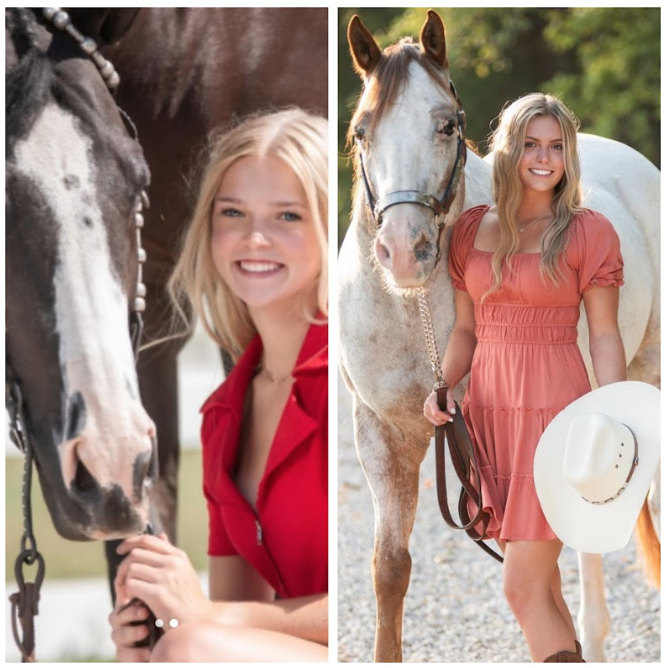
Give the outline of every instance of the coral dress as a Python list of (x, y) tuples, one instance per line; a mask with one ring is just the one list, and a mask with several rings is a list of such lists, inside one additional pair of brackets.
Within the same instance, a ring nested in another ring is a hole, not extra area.
[(504, 265), (502, 286), (481, 303), (481, 296), (492, 286), (491, 253), (475, 249), (474, 241), (480, 222), (489, 207), (484, 205), (465, 211), (454, 226), (449, 253), (449, 269), (455, 288), (468, 291), (474, 303), (477, 344), (473, 358), (468, 388), (463, 401), (462, 411), (476, 451), (480, 469), (484, 508), (491, 516), (487, 531), (489, 537), (504, 540), (547, 540), (557, 538), (544, 517), (534, 486), (533, 469), (534, 454), (541, 435), (554, 416), (571, 402), (590, 391), (588, 376), (577, 342), (577, 326), (583, 292), (593, 286), (619, 286), (623, 284), (623, 265), (618, 237), (610, 222), (600, 214), (588, 209), (571, 220), (567, 247), (561, 256), (564, 276), (557, 287), (539, 275), (540, 253), (518, 253), (512, 257), (512, 271)]

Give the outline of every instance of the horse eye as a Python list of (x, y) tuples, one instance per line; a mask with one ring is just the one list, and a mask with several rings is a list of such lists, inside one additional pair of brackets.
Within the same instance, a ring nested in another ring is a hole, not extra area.
[(354, 141), (358, 144), (364, 142), (366, 138), (365, 130), (362, 128), (355, 128), (353, 129), (354, 135)]
[(450, 137), (454, 134), (456, 130), (456, 126), (454, 121), (449, 119), (445, 120), (442, 120), (438, 122), (436, 133), (440, 135), (444, 135)]

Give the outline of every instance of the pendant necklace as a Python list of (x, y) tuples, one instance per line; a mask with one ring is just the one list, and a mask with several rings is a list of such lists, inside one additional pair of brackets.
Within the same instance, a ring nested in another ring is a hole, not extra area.
[(552, 211), (547, 213), (539, 217), (532, 220), (526, 224), (522, 225), (523, 226), (518, 226), (518, 230), (521, 234), (522, 233), (532, 225), (536, 222), (545, 218), (552, 215)]
[(263, 360), (256, 366), (259, 371), (263, 369), (269, 381), (275, 384), (281, 384), (292, 378), (292, 374), (290, 373), (283, 377), (273, 375), (266, 367)]

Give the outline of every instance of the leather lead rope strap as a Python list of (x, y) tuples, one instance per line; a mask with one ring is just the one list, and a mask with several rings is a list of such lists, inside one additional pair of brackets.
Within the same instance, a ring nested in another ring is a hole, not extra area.
[[(487, 537), (486, 532), (490, 514), (483, 510), (483, 503), (479, 470), (473, 446), (458, 404), (452, 421), (435, 428), (436, 472), (438, 502), (442, 516), (447, 525), (454, 529), (464, 531), (487, 553), (501, 563), (504, 559), (482, 540)], [(442, 375), (431, 316), (424, 289), (420, 287), (417, 291), (420, 311), (431, 365), (436, 382), (434, 388), (440, 410), (446, 411), (446, 396), (449, 389)], [(459, 525), (453, 518), (449, 508), (446, 481), (446, 443), (448, 443), (450, 457), (459, 480), (462, 486), (458, 504), (458, 513), (462, 523)], [(470, 519), (468, 505), (470, 499), (477, 509), (475, 517)]]
[[(14, 566), (18, 590), (9, 597), (12, 607), (11, 613), (13, 637), (22, 657), (22, 662), (35, 662), (35, 631), (34, 620), (38, 612), (38, 604), (45, 571), (44, 559), (38, 550), (32, 527), (31, 496), (33, 451), (27, 433), (24, 412), (24, 404), (19, 384), (13, 376), (8, 365), (6, 381), (6, 404), (10, 420), (9, 427), (11, 439), (24, 454), (24, 464), (22, 498), (22, 504), (24, 531), (21, 541), (21, 549)], [(26, 582), (25, 567), (35, 565), (37, 569), (34, 582)]]
[[(148, 647), (151, 653), (158, 640), (163, 636), (165, 632), (163, 627), (158, 627), (156, 623), (156, 616), (149, 607), (147, 619), (129, 623), (131, 627), (144, 625), (147, 627), (149, 634), (146, 638), (134, 643), (135, 648)], [(147, 607), (145, 603), (139, 599), (135, 597), (119, 609), (119, 613), (135, 605), (140, 604)], [(144, 533), (150, 535), (155, 535), (152, 525), (149, 523)]]

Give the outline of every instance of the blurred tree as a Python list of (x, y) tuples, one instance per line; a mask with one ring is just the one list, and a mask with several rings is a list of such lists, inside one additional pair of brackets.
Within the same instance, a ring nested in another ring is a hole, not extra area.
[(573, 8), (553, 18), (544, 31), (544, 36), (555, 53), (567, 53), (576, 55), (576, 73), (557, 73), (546, 85), (561, 92), (563, 97), (571, 101), (585, 131), (621, 141), (633, 147), (659, 166), (660, 162), (660, 10), (655, 8), (632, 9), (628, 8)]
[[(575, 111), (582, 123), (582, 130), (621, 141), (633, 147), (659, 166), (660, 128), (660, 10), (656, 8), (583, 8), (554, 9), (514, 8), (461, 8), (437, 10), (446, 23), (451, 77), (455, 82), (467, 113), (468, 125), (467, 136), (485, 148), (485, 139), (504, 104), (526, 93), (540, 90), (556, 95)], [(351, 166), (347, 162), (344, 144), (349, 121), (362, 83), (352, 69), (345, 29), (353, 13), (359, 14), (382, 48), (406, 35), (417, 37), (426, 16), (426, 9), (350, 9), (340, 10), (339, 57), (339, 242), (343, 240), (350, 214)]]

